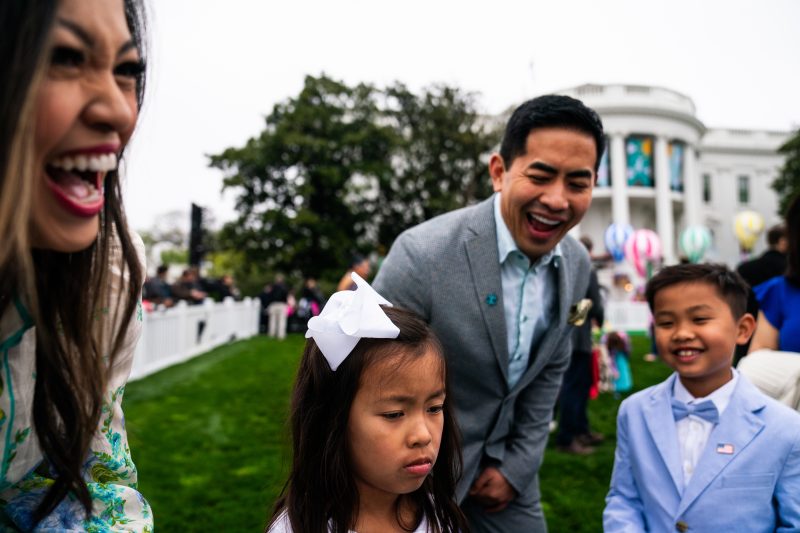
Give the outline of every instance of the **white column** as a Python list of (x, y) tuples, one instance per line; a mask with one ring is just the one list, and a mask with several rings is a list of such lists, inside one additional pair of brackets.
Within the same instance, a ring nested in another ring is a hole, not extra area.
[(613, 222), (621, 224), (630, 224), (630, 218), (627, 194), (626, 157), (624, 134), (616, 132), (611, 134), (610, 153), (610, 168), (612, 191), (612, 216)]
[(687, 226), (699, 225), (703, 223), (703, 219), (701, 211), (702, 207), (702, 184), (697, 172), (695, 147), (687, 144), (684, 153), (684, 205), (685, 219)]
[(655, 152), (654, 157), (655, 163), (656, 231), (661, 239), (663, 252), (664, 264), (669, 265), (677, 263), (674, 245), (674, 226), (672, 204), (669, 177), (669, 165), (666, 137), (658, 136), (655, 143)]

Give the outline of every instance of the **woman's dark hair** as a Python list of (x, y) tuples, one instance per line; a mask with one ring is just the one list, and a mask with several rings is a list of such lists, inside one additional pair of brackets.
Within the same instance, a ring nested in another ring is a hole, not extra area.
[(786, 213), (787, 258), (787, 270), (785, 276), (787, 280), (796, 287), (800, 287), (800, 194), (797, 194), (789, 206)]
[[(347, 430), (350, 410), (364, 371), (381, 360), (398, 357), (398, 366), (433, 351), (441, 358), (443, 377), (446, 381), (445, 359), (441, 345), (428, 325), (415, 314), (398, 308), (383, 307), (386, 314), (401, 331), (396, 339), (362, 339), (336, 371), (332, 371), (313, 339), (308, 340), (299, 368), (292, 398), (290, 417), (293, 457), (290, 475), (274, 510), (270, 525), (276, 521), (285, 509), (294, 531), (306, 533), (347, 533), (354, 525), (360, 501), (347, 446)], [(418, 509), (417, 523), (406, 525), (412, 532), (424, 515), (432, 532), (453, 533), (467, 530), (466, 520), (454, 499), (456, 484), (461, 473), (462, 461), (459, 435), (451, 409), (446, 399), (443, 410), (443, 432), (437, 461), (420, 488), (406, 496)]]
[(533, 130), (543, 128), (562, 128), (577, 131), (591, 136), (595, 142), (596, 150), (595, 172), (599, 167), (600, 161), (605, 149), (605, 139), (602, 122), (598, 114), (593, 110), (587, 107), (579, 100), (568, 96), (558, 95), (544, 95), (525, 102), (515, 109), (508, 121), (499, 151), (506, 169), (510, 168), (515, 158), (526, 153), (528, 136)]
[[(33, 421), (40, 447), (54, 475), (54, 481), (34, 513), (36, 523), (51, 512), (71, 492), (90, 516), (92, 499), (81, 473), (91, 440), (97, 429), (104, 401), (108, 374), (118, 352), (122, 349), (128, 324), (135, 312), (143, 276), (138, 257), (130, 237), (122, 206), (118, 172), (112, 171), (105, 177), (105, 204), (100, 216), (100, 230), (97, 240), (87, 249), (71, 254), (25, 247), (16, 257), (0, 256), (0, 315), (4, 312), (13, 298), (19, 296), (29, 306), (36, 328), (36, 375), (33, 408)], [(49, 40), (58, 4), (55, 0), (14, 0), (0, 4), (0, 106), (0, 190), (6, 191), (9, 183), (18, 178), (9, 169), (11, 141), (21, 135), (19, 129), (35, 92), (36, 75), (49, 59)], [(144, 61), (144, 12), (139, 0), (124, 0), (125, 14), (132, 37)], [(110, 264), (114, 258), (120, 276), (129, 279), (122, 294), (110, 294)], [(103, 328), (97, 318), (105, 315), (104, 308), (114, 301), (119, 304), (107, 313), (119, 327)], [(144, 86), (144, 76), (137, 82), (137, 102), (141, 105)], [(28, 242), (26, 232), (22, 242)]]

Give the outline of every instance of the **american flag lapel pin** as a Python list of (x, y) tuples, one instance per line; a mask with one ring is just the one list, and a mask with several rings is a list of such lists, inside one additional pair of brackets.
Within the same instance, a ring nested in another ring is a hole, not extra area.
[(723, 443), (719, 443), (716, 447), (716, 453), (720, 454), (731, 455), (734, 453), (734, 446), (731, 444)]

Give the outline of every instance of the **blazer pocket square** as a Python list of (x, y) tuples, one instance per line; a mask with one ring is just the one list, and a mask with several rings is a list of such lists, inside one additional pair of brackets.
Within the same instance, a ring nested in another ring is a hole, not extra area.
[(592, 306), (592, 300), (585, 298), (572, 305), (569, 310), (567, 323), (576, 326), (582, 326), (585, 322), (588, 316), (589, 311)]

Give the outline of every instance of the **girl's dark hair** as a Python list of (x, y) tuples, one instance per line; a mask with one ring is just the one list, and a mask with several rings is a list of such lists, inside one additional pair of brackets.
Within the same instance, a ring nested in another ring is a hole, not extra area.
[(789, 206), (786, 213), (787, 256), (787, 268), (785, 276), (787, 280), (796, 287), (800, 287), (800, 194), (797, 194)]
[[(43, 453), (54, 474), (54, 480), (33, 515), (37, 523), (51, 512), (71, 492), (80, 502), (89, 517), (93, 501), (81, 473), (91, 440), (98, 427), (109, 371), (123, 345), (128, 324), (135, 312), (143, 277), (138, 257), (130, 237), (122, 206), (118, 172), (112, 171), (105, 178), (105, 203), (101, 216), (98, 239), (86, 250), (73, 253), (25, 249), (26, 257), (11, 258), (0, 263), (0, 315), (4, 312), (13, 298), (19, 296), (28, 304), (36, 326), (36, 376), (33, 407), (34, 427)], [(54, 0), (14, 0), (0, 3), (0, 145), (0, 189), (5, 190), (7, 180), (15, 179), (8, 166), (10, 141), (20, 134), (17, 128), (23, 118), (24, 99), (30, 100), (37, 71), (49, 58), (49, 39), (58, 3)], [(145, 52), (143, 39), (145, 26), (142, 6), (138, 0), (124, 0), (125, 14), (132, 37), (143, 59)], [(119, 276), (128, 278), (124, 294), (110, 294), (110, 260), (121, 262)], [(99, 319), (106, 314), (120, 327), (103, 328)], [(144, 86), (143, 75), (137, 84), (137, 102), (141, 105)], [(119, 302), (115, 309), (104, 310), (113, 301)], [(33, 277), (30, 289), (24, 281)]]
[[(359, 505), (358, 492), (347, 447), (347, 430), (350, 410), (364, 371), (379, 361), (399, 356), (399, 365), (433, 351), (441, 358), (443, 377), (446, 383), (445, 359), (441, 345), (428, 325), (412, 312), (397, 308), (383, 307), (386, 314), (401, 331), (396, 339), (362, 339), (336, 371), (332, 371), (313, 339), (308, 340), (301, 361), (292, 397), (290, 419), (293, 453), (290, 476), (274, 509), (270, 525), (276, 521), (285, 509), (294, 531), (306, 533), (345, 533), (353, 527)], [(439, 533), (454, 533), (467, 530), (466, 520), (453, 497), (462, 466), (460, 439), (451, 408), (447, 399), (443, 407), (444, 426), (438, 457), (432, 471), (419, 489), (405, 496), (418, 508), (417, 524), (407, 524), (412, 532), (424, 515), (432, 532)]]
[(609, 332), (606, 338), (606, 345), (609, 351), (613, 353), (613, 352), (620, 351), (627, 353), (627, 346), (625, 342), (621, 336), (616, 332)]

